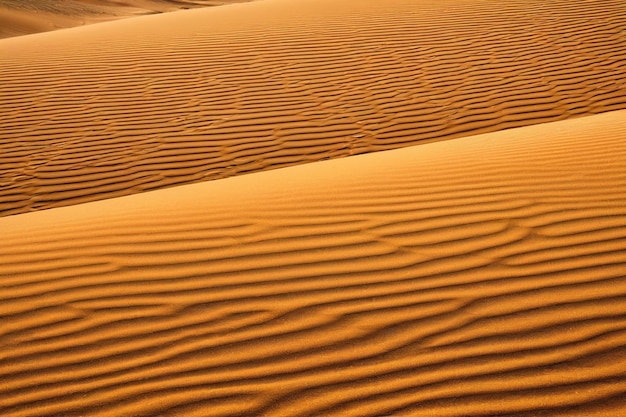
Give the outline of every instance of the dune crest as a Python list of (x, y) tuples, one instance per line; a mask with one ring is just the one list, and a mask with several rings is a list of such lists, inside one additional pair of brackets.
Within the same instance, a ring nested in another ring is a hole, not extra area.
[(0, 3), (0, 38), (4, 38), (79, 26), (135, 16), (200, 7), (223, 5), (246, 0), (120, 0), (3, 0)]
[(140, 17), (36, 35), (0, 40), (0, 57), (0, 214), (5, 216), (265, 170), (593, 114), (626, 108), (626, 43), (623, 37), (626, 13), (622, 0), (556, 1), (521, 0), (497, 1), (345, 0), (266, 0), (257, 2)]
[(592, 416), (625, 415), (626, 383), (626, 112), (622, 111), (335, 160), (2, 218), (0, 248), (0, 414), (4, 416), (102, 415), (321, 416)]

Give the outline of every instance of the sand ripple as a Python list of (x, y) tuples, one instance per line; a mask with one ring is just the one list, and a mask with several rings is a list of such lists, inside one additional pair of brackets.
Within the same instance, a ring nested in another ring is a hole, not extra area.
[(0, 414), (4, 416), (188, 416), (486, 416), (617, 416), (626, 413), (626, 113), (612, 113), (249, 175), (0, 219), (0, 330)]
[(520, 0), (499, 1), (331, 0), (270, 0), (145, 17), (0, 41), (0, 138), (0, 216), (133, 194), (138, 192), (416, 144), (626, 108), (626, 41), (626, 11), (622, 0), (558, 1)]

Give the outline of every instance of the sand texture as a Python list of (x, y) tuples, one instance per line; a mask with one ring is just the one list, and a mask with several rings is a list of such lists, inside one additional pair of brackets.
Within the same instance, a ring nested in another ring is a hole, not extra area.
[(622, 0), (573, 1), (515, 0), (388, 0), (266, 0), (255, 2), (145, 16), (0, 41), (0, 215), (10, 215), (299, 164), (581, 116), (626, 108), (626, 3)]
[(85, 0), (0, 0), (0, 38), (4, 38), (79, 26), (123, 18), (193, 8), (228, 4), (246, 0)]
[(108, 0), (0, 0), (0, 27), (16, 33), (52, 21), (60, 28), (97, 15), (112, 21), (0, 40), (0, 417), (294, 416), (545, 417), (626, 417), (626, 2), (617, 0), (267, 0), (117, 19), (121, 17), (217, 3), (212, 1)]
[(617, 112), (316, 163), (72, 206), (0, 218), (1, 323), (0, 350), (0, 416), (486, 416), (626, 416), (626, 111)]

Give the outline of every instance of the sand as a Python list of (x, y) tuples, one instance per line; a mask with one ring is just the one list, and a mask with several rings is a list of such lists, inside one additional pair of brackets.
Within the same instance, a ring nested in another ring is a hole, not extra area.
[(621, 1), (369, 0), (262, 0), (246, 3), (143, 16), (0, 40), (0, 416), (299, 416), (581, 416), (626, 416), (626, 7)]
[(266, 0), (255, 2), (175, 12), (121, 20), (0, 41), (0, 112), (2, 116), (0, 151), (0, 215), (11, 215), (299, 164), (587, 115), (626, 108), (626, 5), (621, 1), (579, 1), (574, 8), (569, 0), (546, 1), (424, 0), (345, 0)]
[(624, 415), (626, 406), (626, 111), (606, 114), (288, 168), (0, 219), (4, 236), (0, 244), (2, 328), (0, 355), (0, 414), (4, 416), (61, 415), (337, 416)]
[(4, 38), (68, 28), (118, 19), (156, 13), (160, 13), (192, 8), (222, 5), (247, 0), (0, 0), (0, 38)]

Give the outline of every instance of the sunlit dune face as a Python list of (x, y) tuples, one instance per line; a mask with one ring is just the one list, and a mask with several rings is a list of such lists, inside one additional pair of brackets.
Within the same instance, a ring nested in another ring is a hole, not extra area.
[(15, 214), (290, 166), (583, 116), (626, 108), (626, 65), (619, 65), (626, 54), (626, 44), (614, 31), (626, 25), (621, 1), (587, 1), (572, 9), (569, 1), (554, 1), (547, 11), (543, 2), (508, 1), (495, 8), (482, 1), (470, 1), (472, 7), (461, 7), (457, 1), (367, 0), (336, 2), (332, 0), (268, 0), (140, 17), (36, 35), (5, 39), (0, 57), (1, 147), (10, 186), (0, 189), (0, 215)]
[(206, 8), (233, 1), (81, 0), (0, 0), (0, 87), (0, 417), (250, 416), (407, 417), (587, 417), (626, 416), (626, 11), (623, 0), (263, 0)]

